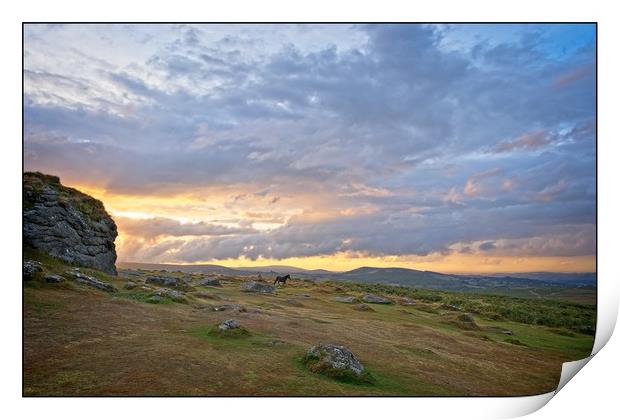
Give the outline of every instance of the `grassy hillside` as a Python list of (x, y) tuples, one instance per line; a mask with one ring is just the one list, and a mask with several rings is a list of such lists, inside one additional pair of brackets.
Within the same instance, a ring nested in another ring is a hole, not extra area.
[[(250, 277), (220, 275), (221, 287), (197, 286), (203, 275), (173, 272), (167, 274), (185, 278), (193, 284), (184, 304), (167, 298), (150, 304), (154, 287), (143, 284), (148, 271), (112, 277), (86, 268), (82, 272), (114, 285), (119, 291), (110, 294), (68, 281), (52, 285), (42, 280), (45, 273), (64, 274), (70, 267), (46, 256), (30, 252), (25, 257), (43, 262), (44, 271), (35, 280), (24, 283), (24, 395), (479, 395), (528, 395), (551, 391), (558, 383), (562, 362), (589, 356), (593, 341), (594, 306), (564, 302), (445, 292), (389, 286), (293, 280), (272, 296), (241, 292), (240, 285)], [(301, 362), (307, 348), (321, 342), (343, 345), (351, 349), (377, 380), (372, 384), (346, 384), (308, 371)], [(390, 305), (369, 304), (370, 310), (361, 311), (358, 305), (336, 302), (335, 297), (345, 295), (360, 297), (370, 291), (394, 300)], [(233, 317), (250, 333), (235, 339), (208, 334), (216, 324)], [(465, 312), (473, 314), (474, 322), (462, 321)], [(132, 289), (124, 289), (129, 279), (138, 285)]]

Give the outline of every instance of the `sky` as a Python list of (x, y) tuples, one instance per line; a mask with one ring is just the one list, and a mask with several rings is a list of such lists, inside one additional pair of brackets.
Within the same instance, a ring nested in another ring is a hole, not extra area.
[(118, 225), (118, 261), (173, 263), (212, 263), (234, 266), (284, 264), (313, 269), (347, 270), (362, 266), (394, 266), (457, 273), (596, 270), (596, 27), (588, 24), (468, 25), (343, 25), (24, 25), (24, 168), (59, 175), (63, 184), (75, 187), (101, 200)]

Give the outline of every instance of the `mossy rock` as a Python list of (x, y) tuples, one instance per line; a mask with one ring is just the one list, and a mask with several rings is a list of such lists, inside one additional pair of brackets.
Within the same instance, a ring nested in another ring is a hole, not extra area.
[(341, 382), (357, 384), (372, 384), (376, 381), (370, 373), (349, 350), (344, 347), (328, 344), (319, 344), (310, 348), (302, 360), (305, 367), (312, 372), (334, 379)]

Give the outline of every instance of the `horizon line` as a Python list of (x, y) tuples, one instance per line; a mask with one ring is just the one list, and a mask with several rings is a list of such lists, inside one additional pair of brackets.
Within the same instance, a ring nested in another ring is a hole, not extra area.
[[(404, 269), (414, 271), (438, 273), (442, 274), (463, 275), (508, 274), (515, 273), (520, 274), (543, 273), (576, 274), (586, 274), (597, 273), (597, 271), (547, 271), (543, 270), (527, 271), (490, 271), (486, 272), (474, 271), (469, 272), (465, 271), (460, 272), (442, 271), (419, 269), (401, 266), (379, 267), (362, 265), (349, 270), (330, 270), (322, 268), (305, 269), (300, 267), (282, 264), (284, 266), (305, 271), (311, 271), (322, 270), (333, 273), (343, 273), (356, 270), (362, 268), (389, 269), (397, 268), (398, 269)], [(169, 262), (150, 262), (128, 261), (119, 261), (115, 264), (142, 264), (165, 265), (189, 266), (211, 265), (238, 270), (257, 268), (264, 268), (278, 266), (279, 264), (258, 265), (250, 266), (231, 266), (220, 264), (203, 262), (191, 263)]]

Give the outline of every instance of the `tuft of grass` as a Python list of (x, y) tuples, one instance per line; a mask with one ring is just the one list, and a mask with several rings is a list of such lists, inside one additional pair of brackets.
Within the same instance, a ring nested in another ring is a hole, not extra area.
[(249, 331), (245, 328), (241, 326), (233, 329), (223, 330), (219, 329), (218, 325), (215, 325), (209, 330), (207, 334), (213, 337), (224, 338), (228, 339), (229, 338), (233, 338), (233, 339), (249, 337), (251, 335)]
[(517, 339), (512, 338), (508, 338), (504, 340), (504, 342), (515, 345), (523, 346), (527, 346), (526, 344)]

